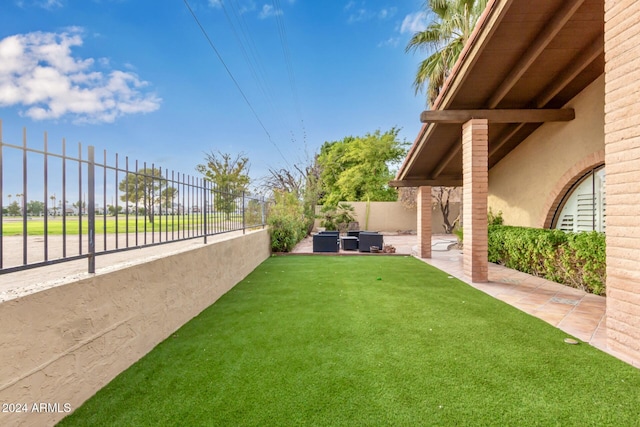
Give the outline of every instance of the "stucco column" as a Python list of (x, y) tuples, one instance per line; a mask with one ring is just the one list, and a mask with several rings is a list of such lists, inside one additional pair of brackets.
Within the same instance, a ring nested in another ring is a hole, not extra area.
[(463, 272), (474, 282), (488, 282), (488, 247), (487, 206), (488, 184), (488, 121), (484, 119), (473, 119), (463, 124), (462, 135), (463, 165)]
[(431, 186), (423, 186), (418, 188), (417, 199), (417, 222), (418, 244), (418, 253), (421, 258), (431, 258), (432, 216), (431, 191)]
[(640, 83), (636, 66), (631, 65), (640, 61), (640, 2), (632, 0), (605, 0), (604, 20), (605, 24), (605, 150), (607, 213), (606, 222), (606, 274), (608, 347), (640, 360), (640, 232), (638, 219), (640, 215), (640, 137), (640, 111), (637, 106)]

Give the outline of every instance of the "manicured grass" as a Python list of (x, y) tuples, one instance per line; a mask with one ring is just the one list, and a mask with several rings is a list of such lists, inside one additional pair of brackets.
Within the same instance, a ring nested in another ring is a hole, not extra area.
[[(169, 231), (202, 226), (203, 221), (201, 216), (194, 215), (190, 217), (177, 215), (172, 218), (171, 216), (155, 216), (153, 224), (141, 215), (137, 219), (139, 233), (143, 231), (146, 223), (147, 232), (156, 231)], [(116, 232), (116, 222), (118, 226), (118, 233), (126, 233), (127, 219), (123, 216), (119, 216), (118, 221), (113, 217), (107, 217), (106, 221), (103, 216), (97, 216), (96, 221), (96, 233), (101, 234), (105, 232), (104, 226), (106, 222), (106, 233), (110, 234)], [(2, 227), (3, 236), (23, 235), (23, 221), (14, 219), (10, 220), (4, 219)], [(27, 220), (27, 236), (44, 236), (44, 222), (42, 218)], [(61, 217), (53, 217), (48, 219), (48, 235), (63, 235), (63, 222)], [(66, 224), (66, 234), (78, 234), (80, 223), (78, 217), (67, 217)], [(216, 224), (221, 225), (242, 222), (242, 217), (236, 216), (229, 220), (225, 220), (223, 215), (209, 219), (209, 226)], [(128, 221), (130, 234), (135, 232), (136, 222), (136, 216), (131, 216)], [(87, 232), (88, 226), (88, 218), (83, 216), (82, 221), (83, 234)]]
[(316, 426), (393, 425), (418, 425), (521, 426), (525, 425), (632, 426), (640, 421), (640, 371), (586, 344), (567, 345), (563, 341), (567, 334), (484, 294), (415, 259), (407, 257), (363, 256), (359, 257), (291, 256), (270, 258), (222, 298), (141, 359), (62, 422), (63, 426), (86, 425), (138, 426), (143, 425), (312, 425)]

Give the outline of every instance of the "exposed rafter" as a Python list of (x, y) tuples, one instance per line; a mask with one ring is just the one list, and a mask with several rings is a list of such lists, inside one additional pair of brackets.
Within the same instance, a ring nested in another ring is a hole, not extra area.
[(506, 95), (515, 85), (522, 76), (539, 56), (563, 27), (575, 13), (585, 0), (565, 0), (561, 9), (556, 13), (551, 21), (545, 27), (521, 58), (517, 64), (494, 92), (492, 96), (486, 104), (491, 108), (495, 108)]
[(536, 106), (541, 109), (545, 106), (559, 93), (578, 75), (585, 69), (599, 56), (604, 53), (604, 38), (600, 35), (590, 43), (588, 48), (578, 54), (571, 62), (572, 65), (561, 74), (557, 76), (553, 83), (543, 90), (538, 97), (536, 101)]

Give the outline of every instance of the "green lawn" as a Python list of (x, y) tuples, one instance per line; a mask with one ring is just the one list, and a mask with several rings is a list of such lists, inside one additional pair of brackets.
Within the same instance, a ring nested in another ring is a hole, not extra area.
[[(129, 232), (135, 232), (136, 222), (138, 223), (138, 230), (143, 231), (146, 222), (147, 232), (151, 232), (152, 228), (156, 231), (175, 231), (187, 228), (202, 227), (203, 220), (201, 216), (196, 215), (190, 216), (159, 216), (155, 215), (153, 224), (143, 216), (130, 216), (128, 220)], [(118, 217), (118, 221), (113, 217), (107, 217), (105, 222), (104, 216), (96, 216), (96, 234), (104, 233), (106, 223), (106, 233), (116, 233), (116, 222), (118, 226), (118, 233), (126, 233), (127, 218), (123, 215)], [(2, 232), (4, 236), (23, 235), (23, 221), (5, 218), (2, 225)], [(27, 236), (44, 236), (44, 222), (42, 218), (36, 218), (27, 221)], [(223, 214), (209, 218), (208, 227), (233, 223), (237, 224), (242, 222), (242, 217), (237, 215), (232, 216), (230, 220), (225, 220)], [(63, 222), (61, 217), (48, 218), (48, 235), (63, 235)], [(66, 234), (78, 234), (80, 222), (77, 216), (67, 217), (66, 224)], [(88, 224), (88, 218), (83, 216), (82, 221), (83, 233), (87, 234)]]
[(568, 345), (563, 342), (566, 334), (411, 257), (362, 256), (358, 257), (292, 256), (269, 258), (236, 287), (119, 376), (60, 425), (114, 426), (277, 425), (349, 426), (414, 425), (522, 426), (526, 425), (635, 426), (640, 424), (640, 371), (588, 345)]

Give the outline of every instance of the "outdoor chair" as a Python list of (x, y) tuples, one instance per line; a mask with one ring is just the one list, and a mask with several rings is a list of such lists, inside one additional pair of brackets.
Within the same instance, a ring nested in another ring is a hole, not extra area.
[(381, 250), (382, 250), (383, 246), (383, 235), (376, 232), (361, 231), (359, 234), (359, 244), (358, 244), (360, 252), (371, 252), (371, 247), (374, 246)]
[(313, 236), (313, 252), (339, 252), (339, 234), (336, 230), (336, 232), (321, 232)]
[(358, 238), (359, 236), (360, 230), (348, 230), (347, 232), (347, 236), (354, 237)]

